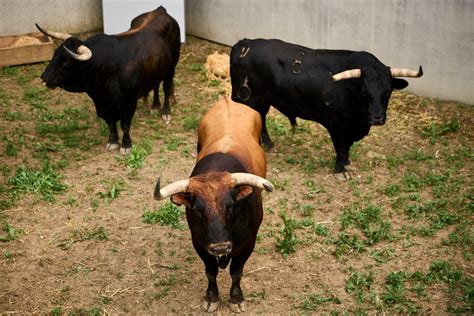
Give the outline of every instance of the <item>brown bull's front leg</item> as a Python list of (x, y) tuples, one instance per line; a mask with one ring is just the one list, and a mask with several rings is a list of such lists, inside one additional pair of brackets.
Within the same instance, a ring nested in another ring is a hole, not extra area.
[(250, 256), (253, 250), (255, 244), (255, 240), (252, 240), (244, 247), (239, 255), (233, 258), (230, 267), (230, 274), (232, 279), (232, 283), (230, 291), (230, 308), (232, 312), (239, 313), (245, 311), (246, 307), (242, 290), (240, 284), (243, 274), (243, 269), (246, 262)]
[(208, 312), (213, 312), (217, 310), (219, 305), (219, 294), (217, 282), (218, 268), (218, 264), (217, 259), (209, 254), (206, 250), (199, 246), (195, 247), (196, 251), (202, 260), (205, 266), (206, 275), (208, 280), (208, 285), (202, 306), (203, 309)]

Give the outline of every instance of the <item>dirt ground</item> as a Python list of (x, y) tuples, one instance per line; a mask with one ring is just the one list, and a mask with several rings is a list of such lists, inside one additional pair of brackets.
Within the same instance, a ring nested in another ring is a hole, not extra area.
[[(269, 120), (270, 135), (277, 146), (267, 153), (268, 165), (267, 178), (274, 183), (276, 191), (263, 194), (264, 216), (255, 251), (245, 266), (242, 286), (250, 314), (379, 314), (408, 313), (437, 315), (452, 312), (472, 313), (472, 244), (474, 112), (472, 106), (423, 98), (398, 91), (392, 96), (386, 125), (372, 129), (369, 136), (354, 146), (351, 157), (353, 171), (351, 181), (337, 181), (331, 173), (335, 155), (328, 133), (317, 123), (298, 120), (299, 126), (294, 135), (286, 118), (272, 109)], [(96, 315), (101, 314), (199, 314), (207, 282), (203, 265), (192, 246), (188, 229), (182, 216), (183, 229), (143, 222), (144, 211), (157, 211), (167, 203), (153, 200), (152, 194), (158, 175), (164, 184), (188, 177), (195, 163), (196, 127), (200, 117), (225, 90), (223, 82), (206, 78), (204, 66), (207, 55), (216, 52), (229, 53), (230, 48), (189, 36), (183, 47), (175, 81), (176, 104), (172, 106), (173, 119), (169, 125), (140, 105), (130, 132), (135, 145), (148, 142), (151, 148), (142, 167), (133, 171), (119, 155), (104, 150), (107, 136), (104, 124), (96, 118), (92, 102), (86, 95), (42, 88), (39, 77), (46, 64), (40, 64), (4, 69), (0, 77), (2, 157), (1, 192), (5, 203), (1, 213), (2, 228), (8, 224), (17, 230), (16, 237), (0, 243), (0, 314)], [(21, 166), (40, 169), (46, 159), (62, 177), (67, 189), (49, 201), (34, 193), (17, 194), (11, 180)], [(66, 109), (80, 109), (79, 120), (86, 127), (75, 130), (77, 146), (69, 146), (63, 134), (41, 133), (40, 124), (68, 121)], [(221, 301), (217, 314), (229, 315), (228, 296), (231, 281), (228, 271), (221, 271), (218, 279)], [(438, 277), (433, 268), (434, 262), (446, 262), (453, 273)], [(357, 216), (374, 207), (381, 211), (374, 220), (358, 221)], [(388, 227), (378, 239), (368, 234), (382, 223)], [(295, 253), (283, 246), (285, 226), (289, 243), (294, 240)], [(416, 280), (415, 273), (434, 276), (429, 282)], [(390, 275), (405, 276), (396, 285)], [(31, 91), (38, 91), (37, 101), (31, 97)], [(107, 196), (114, 184), (118, 192)], [(460, 243), (453, 237), (468, 236)], [(437, 205), (427, 211), (428, 201)], [(283, 213), (291, 220), (283, 222)], [(17, 148), (16, 154), (7, 148)]]

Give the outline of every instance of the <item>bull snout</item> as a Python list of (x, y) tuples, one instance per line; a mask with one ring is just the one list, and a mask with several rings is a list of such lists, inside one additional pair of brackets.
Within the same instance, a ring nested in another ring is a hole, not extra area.
[(385, 124), (386, 118), (383, 116), (379, 116), (381, 117), (372, 117), (370, 120), (370, 124), (373, 125), (381, 125)]
[(225, 242), (217, 243), (210, 244), (208, 247), (208, 252), (212, 255), (217, 256), (221, 256), (229, 254), (231, 251), (233, 246), (232, 242), (228, 241)]
[(54, 85), (51, 79), (48, 75), (46, 71), (45, 71), (40, 77), (44, 85), (49, 88), (52, 89), (56, 88), (56, 87), (55, 83)]

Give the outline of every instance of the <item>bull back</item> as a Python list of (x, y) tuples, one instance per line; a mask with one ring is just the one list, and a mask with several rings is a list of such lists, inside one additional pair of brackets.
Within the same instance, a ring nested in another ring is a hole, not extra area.
[(261, 121), (260, 115), (252, 109), (240, 103), (234, 102), (228, 97), (223, 97), (203, 116), (198, 129), (198, 150), (197, 163), (205, 157), (217, 153), (222, 153), (230, 155), (238, 159), (247, 170), (245, 171), (265, 178), (266, 170), (266, 163), (265, 154), (260, 145)]

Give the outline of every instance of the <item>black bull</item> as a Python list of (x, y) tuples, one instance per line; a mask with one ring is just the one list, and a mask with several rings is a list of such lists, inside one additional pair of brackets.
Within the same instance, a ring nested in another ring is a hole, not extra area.
[(319, 122), (329, 131), (336, 153), (336, 159), (334, 171), (347, 177), (345, 166), (349, 164), (349, 151), (352, 144), (367, 135), (372, 125), (383, 125), (386, 120), (386, 111), (392, 90), (405, 88), (409, 82), (394, 77), (420, 77), (422, 73), (421, 65), (419, 71), (387, 67), (370, 53), (344, 50), (316, 50), (278, 40), (244, 39), (236, 43), (231, 50), (230, 65), (232, 88), (232, 100), (245, 104), (258, 111), (262, 118), (262, 141), (268, 148), (273, 146), (267, 131), (265, 119), (270, 107), (273, 106), (290, 119), (291, 125), (296, 126), (296, 117)]
[(126, 32), (115, 35), (108, 35), (102, 34), (93, 36), (83, 41), (68, 34), (55, 32), (45, 31), (37, 25), (38, 29), (47, 35), (64, 41), (56, 50), (52, 59), (41, 77), (47, 86), (51, 88), (59, 87), (70, 92), (86, 92), (92, 99), (96, 108), (97, 115), (106, 121), (109, 127), (109, 138), (106, 148), (113, 151), (119, 147), (119, 139), (116, 125), (119, 120), (123, 133), (121, 148), (121, 153), (125, 154), (130, 152), (132, 144), (129, 132), (132, 119), (136, 109), (138, 98), (146, 96), (153, 89), (155, 93), (153, 104), (156, 108), (160, 106), (158, 94), (159, 84), (163, 82), (164, 97), (163, 118), (169, 121), (170, 117), (169, 99), (173, 97), (173, 79), (180, 52), (180, 31), (178, 23), (169, 15), (162, 6), (153, 11), (145, 13), (135, 18), (131, 24), (131, 29)]

